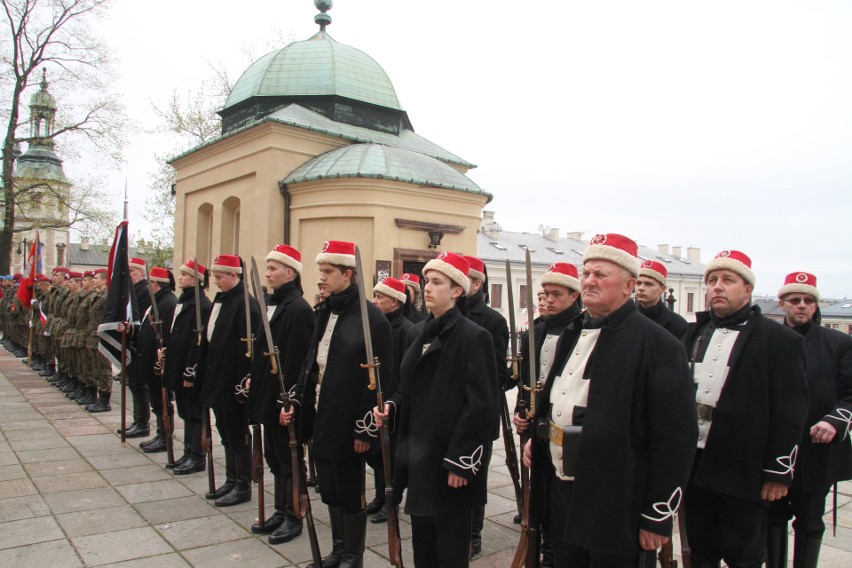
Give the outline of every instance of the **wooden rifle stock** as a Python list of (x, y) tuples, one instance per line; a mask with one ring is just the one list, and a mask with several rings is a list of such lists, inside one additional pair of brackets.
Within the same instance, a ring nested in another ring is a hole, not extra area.
[[(402, 553), (398, 513), (398, 508), (394, 501), (393, 478), (390, 443), (390, 433), (387, 421), (383, 422), (379, 432), (382, 454), (383, 471), (385, 484), (385, 505), (387, 512), (387, 521), (389, 556), (391, 564), (397, 568), (403, 568)], [(381, 390), (377, 388), (376, 396), (378, 408), (384, 410), (384, 403)]]
[(265, 513), (264, 476), (263, 447), (262, 432), (260, 425), (252, 424), (252, 461), (251, 465), (252, 471), (252, 480), (257, 484), (258, 490), (258, 524), (262, 525), (266, 522)]
[(207, 497), (212, 498), (216, 491), (214, 465), (212, 447), (212, 432), (210, 420), (210, 412), (209, 408), (202, 409), (202, 420), (201, 437), (202, 450), (206, 455), (206, 466), (208, 478), (208, 490)]

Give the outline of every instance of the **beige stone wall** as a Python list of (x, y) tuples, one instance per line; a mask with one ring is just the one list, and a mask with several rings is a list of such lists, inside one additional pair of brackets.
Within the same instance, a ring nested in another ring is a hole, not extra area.
[[(175, 266), (194, 256), (206, 266), (217, 253), (239, 254), (247, 259), (252, 254), (261, 265), (266, 254), (272, 247), (284, 241), (284, 201), (278, 184), (295, 168), (313, 158), (348, 143), (341, 139), (282, 125), (266, 123), (203, 148), (174, 162), (176, 173)], [(349, 178), (294, 184), (286, 188), (292, 197), (290, 243), (303, 253), (303, 280), (307, 298), (312, 299), (318, 272), (313, 262), (324, 241), (329, 239), (353, 241), (359, 244), (368, 282), (373, 276), (377, 260), (393, 261), (395, 252), (402, 250), (421, 250), (425, 256), (437, 253), (428, 249), (429, 238), (427, 232), (397, 227), (396, 218), (439, 224), (465, 226), (459, 234), (446, 234), (439, 249), (475, 254), (477, 231), (486, 197), (463, 192), (425, 187), (390, 180)]]

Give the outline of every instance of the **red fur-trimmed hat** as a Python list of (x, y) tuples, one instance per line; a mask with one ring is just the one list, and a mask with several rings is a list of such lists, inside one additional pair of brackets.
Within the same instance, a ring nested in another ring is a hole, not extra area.
[(407, 286), (413, 287), (419, 289), (420, 285), (420, 278), (416, 274), (408, 273), (403, 273), (399, 279)]
[(146, 262), (142, 259), (137, 257), (133, 257), (129, 259), (129, 266), (132, 268), (136, 268), (144, 270), (146, 267)]
[(316, 264), (329, 264), (353, 268), (356, 266), (355, 255), (355, 244), (351, 242), (331, 240), (324, 242), (321, 252), (316, 256)]
[(242, 274), (242, 269), (239, 256), (227, 254), (221, 254), (216, 256), (209, 270), (216, 272), (230, 272), (238, 274)]
[(705, 282), (710, 274), (714, 271), (722, 269), (730, 270), (738, 274), (745, 280), (747, 284), (754, 286), (755, 282), (755, 277), (753, 272), (751, 259), (741, 251), (730, 249), (719, 252), (706, 266), (705, 269), (704, 278)]
[(606, 260), (614, 263), (624, 268), (635, 278), (639, 276), (638, 246), (635, 241), (625, 236), (614, 233), (598, 234), (593, 237), (583, 256), (583, 262), (590, 260)]
[(170, 282), (168, 273), (167, 269), (160, 267), (153, 267), (149, 272), (148, 279), (154, 281), (167, 284)]
[(795, 272), (787, 275), (785, 279), (784, 284), (780, 289), (778, 293), (778, 298), (782, 299), (787, 295), (793, 293), (801, 293), (811, 295), (818, 302), (821, 297), (817, 288), (817, 279), (815, 275), (803, 272)]
[(181, 265), (179, 269), (181, 272), (196, 278), (203, 279), (203, 277), (207, 272), (207, 268), (199, 263), (198, 266), (198, 270), (196, 271), (195, 263), (192, 259), (188, 259)]
[(560, 262), (552, 264), (544, 274), (542, 278), (541, 284), (553, 284), (565, 287), (575, 291), (580, 291), (580, 283), (578, 277), (578, 270), (573, 264)]
[(405, 289), (405, 285), (402, 281), (389, 277), (387, 277), (375, 285), (373, 291), (393, 298), (404, 304), (407, 300), (407, 295)]
[(667, 284), (667, 270), (665, 266), (658, 262), (649, 259), (643, 261), (640, 266), (639, 275), (648, 277), (655, 280), (665, 287)]
[(293, 269), (300, 275), (302, 271), (301, 254), (297, 249), (285, 244), (280, 244), (267, 254), (266, 261), (275, 261)]
[(465, 255), (463, 257), (468, 263), (470, 269), (468, 274), (469, 278), (473, 278), (485, 282), (485, 265), (483, 261), (476, 257)]
[(422, 272), (425, 276), (429, 270), (435, 270), (449, 277), (455, 283), (463, 288), (465, 295), (469, 294), (470, 286), (470, 282), (468, 275), (470, 268), (468, 263), (463, 256), (450, 252), (442, 252), (436, 258), (429, 261), (424, 267)]

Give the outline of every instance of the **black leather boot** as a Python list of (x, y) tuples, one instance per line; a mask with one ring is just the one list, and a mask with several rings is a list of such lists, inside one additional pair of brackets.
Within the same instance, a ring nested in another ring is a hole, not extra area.
[(782, 525), (774, 525), (770, 524), (767, 528), (767, 557), (766, 564), (767, 568), (786, 568), (787, 564), (788, 550), (788, 528), (786, 524)]
[(111, 410), (110, 400), (111, 396), (111, 391), (100, 391), (98, 394), (98, 400), (93, 404), (86, 407), (85, 410), (91, 413), (96, 413), (107, 412)]
[(57, 388), (64, 394), (67, 394), (77, 389), (78, 385), (76, 379), (72, 377), (68, 377), (65, 381), (61, 382), (61, 384), (57, 384)]
[(142, 390), (133, 395), (134, 407), (134, 414), (136, 417), (135, 425), (125, 433), (127, 438), (135, 438), (148, 436), (150, 433), (149, 420), (150, 422), (151, 408), (147, 390)]
[(184, 446), (183, 455), (179, 458), (175, 460), (174, 464), (165, 464), (165, 469), (171, 469), (179, 467), (188, 461), (191, 456), (190, 445), (190, 441), (192, 438), (192, 431), (194, 427), (193, 423), (186, 421), (184, 431)]
[[(273, 475), (274, 505), (274, 513), (263, 524), (257, 523), (252, 524), (251, 528), (251, 532), (255, 534), (268, 534), (272, 533), (282, 525), (286, 517), (285, 508), (286, 504), (285, 495), (285, 485), (283, 476), (279, 475)], [(276, 544), (271, 542), (269, 544)]]
[(218, 507), (224, 507), (233, 506), (250, 501), (252, 493), (251, 486), (251, 449), (247, 444), (238, 449), (234, 449), (234, 456), (236, 483), (231, 491), (227, 494), (215, 500), (214, 505)]
[[(132, 393), (128, 393), (131, 399), (132, 411), (132, 421), (130, 425), (125, 429), (125, 433), (136, 428), (137, 423), (138, 419), (138, 404), (136, 400), (136, 395)], [(121, 428), (116, 429), (116, 433), (120, 435), (122, 432)]]
[(296, 518), (293, 501), (293, 476), (287, 478), (282, 489), (284, 496), (284, 503), (283, 508), (285, 519), (282, 525), (273, 532), (268, 538), (268, 542), (274, 545), (288, 542), (301, 535), (303, 528), (303, 523), (301, 519)]
[(236, 483), (236, 476), (234, 452), (231, 448), (225, 446), (226, 476), (226, 482), (214, 492), (205, 494), (205, 498), (211, 500), (216, 500), (226, 495), (232, 491)]
[(812, 536), (801, 535), (796, 533), (794, 537), (794, 549), (793, 568), (817, 568), (822, 539), (822, 535)]
[(95, 403), (98, 399), (97, 387), (91, 386), (86, 388), (85, 395), (81, 398), (77, 399), (77, 403), (84, 407)]
[(354, 515), (344, 514), (343, 518), (344, 522), (344, 545), (343, 556), (339, 568), (363, 568), (363, 557), (365, 549), (365, 543), (367, 519), (366, 514), (362, 512)]
[(481, 532), (484, 525), (484, 517), (485, 509), (483, 505), (482, 507), (475, 507), (471, 513), (471, 526), (470, 549), (469, 558), (472, 560), (481, 554), (482, 546)]
[(66, 394), (67, 397), (75, 402), (81, 398), (85, 396), (88, 386), (82, 383), (83, 382), (78, 382), (78, 387), (71, 392)]
[(167, 451), (167, 442), (164, 424), (162, 417), (158, 414), (156, 417), (157, 428), (155, 436), (148, 441), (140, 443), (139, 447), (146, 453), (158, 453)]
[(321, 567), (317, 567), (312, 563), (308, 564), (306, 568), (337, 568), (341, 563), (343, 557), (344, 545), (344, 514), (341, 507), (333, 506), (328, 506), (332, 537), (332, 550), (330, 554), (324, 558)]

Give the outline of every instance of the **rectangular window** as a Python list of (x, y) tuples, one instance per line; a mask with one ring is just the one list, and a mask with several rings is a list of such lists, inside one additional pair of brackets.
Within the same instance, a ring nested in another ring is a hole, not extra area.
[(690, 292), (687, 295), (687, 312), (690, 313), (694, 312), (694, 293)]
[(502, 307), (502, 284), (492, 284), (490, 294), (490, 303), (491, 307), (497, 309)]
[(527, 309), (527, 285), (520, 285), (519, 298), (518, 305), (520, 309)]

